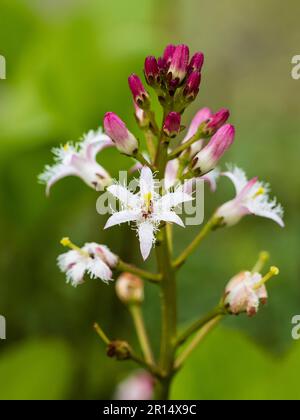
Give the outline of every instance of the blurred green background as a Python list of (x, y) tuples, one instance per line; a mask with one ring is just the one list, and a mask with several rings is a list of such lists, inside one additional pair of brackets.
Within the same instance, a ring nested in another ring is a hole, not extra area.
[[(127, 310), (116, 300), (113, 284), (109, 287), (94, 279), (75, 289), (65, 284), (65, 279), (56, 266), (56, 256), (63, 251), (58, 240), (67, 234), (79, 244), (89, 241), (104, 243), (128, 261), (141, 263), (135, 234), (126, 226), (103, 232), (104, 219), (95, 213), (97, 195), (77, 178), (67, 178), (55, 186), (49, 198), (45, 197), (43, 186), (37, 184), (37, 175), (51, 159), (50, 148), (68, 140), (76, 140), (89, 129), (99, 127), (105, 111), (114, 111), (127, 121), (131, 130), (137, 134), (126, 77), (132, 72), (141, 74), (145, 55), (159, 55), (167, 43), (188, 43), (192, 51), (203, 50), (206, 59), (199, 98), (186, 115), (185, 124), (197, 109), (205, 105), (215, 110), (224, 106), (230, 108), (237, 133), (235, 144), (226, 157), (226, 161), (239, 163), (251, 177), (256, 175), (271, 183), (273, 192), (285, 208), (286, 229), (282, 230), (271, 221), (247, 217), (238, 226), (212, 234), (182, 270), (179, 279), (180, 320), (183, 325), (211, 308), (219, 298), (227, 281), (239, 270), (251, 268), (260, 250), (270, 250), (273, 264), (280, 266), (281, 275), (269, 284), (270, 302), (253, 320), (242, 317), (226, 320), (193, 356), (177, 377), (173, 391), (173, 398), (237, 399), (242, 398), (299, 398), (300, 343), (291, 339), (291, 317), (300, 313), (299, 261), (300, 149), (299, 102), (300, 82), (291, 78), (291, 57), (299, 53), (299, 26), (300, 2), (292, 0), (284, 8), (280, 0), (251, 1), (229, 0), (225, 2), (194, 0), (117, 0), (0, 0), (0, 53), (7, 59), (7, 80), (0, 80), (0, 218), (1, 246), (0, 313), (7, 318), (7, 341), (0, 341), (0, 398), (45, 398), (98, 399), (111, 398), (115, 387), (135, 367), (130, 363), (117, 363), (107, 358), (102, 344), (92, 330), (93, 321), (99, 321), (110, 336), (136, 341)], [(144, 309), (150, 333), (157, 346), (159, 337), (159, 303), (155, 288), (149, 286)], [(206, 193), (205, 211), (207, 218), (216, 206), (232, 196), (233, 190), (229, 182), (222, 179), (216, 194)], [(102, 154), (101, 161), (115, 177), (121, 167), (128, 167), (130, 163), (110, 149)], [(196, 227), (176, 230), (177, 252), (194, 236)], [(147, 263), (152, 269), (154, 257)]]

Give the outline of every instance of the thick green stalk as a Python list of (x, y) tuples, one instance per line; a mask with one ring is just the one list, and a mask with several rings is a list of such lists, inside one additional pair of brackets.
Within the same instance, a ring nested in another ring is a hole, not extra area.
[(177, 317), (176, 290), (176, 281), (174, 271), (171, 262), (171, 255), (167, 237), (166, 227), (164, 227), (160, 233), (160, 240), (156, 250), (159, 270), (162, 274), (162, 280), (160, 284), (161, 288), (162, 327), (161, 338), (160, 367), (165, 377), (157, 386), (157, 399), (168, 399), (169, 390), (173, 369), (175, 348)]

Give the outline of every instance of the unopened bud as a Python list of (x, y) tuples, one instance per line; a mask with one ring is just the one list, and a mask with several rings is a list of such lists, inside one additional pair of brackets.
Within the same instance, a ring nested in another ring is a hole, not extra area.
[(193, 72), (188, 76), (183, 92), (184, 97), (189, 101), (193, 101), (196, 97), (198, 95), (200, 83), (201, 81), (201, 74), (197, 72)]
[(180, 85), (180, 84), (184, 79), (186, 76), (188, 67), (189, 57), (189, 50), (188, 46), (184, 45), (180, 45), (178, 46), (177, 46), (172, 57), (172, 58), (168, 72), (168, 77), (171, 83), (172, 82), (177, 84), (175, 85)]
[(188, 73), (191, 73), (195, 71), (200, 73), (204, 62), (204, 54), (201, 52), (196, 52), (191, 59), (190, 63), (188, 66)]
[(128, 79), (129, 86), (133, 96), (133, 98), (137, 105), (142, 109), (149, 108), (149, 96), (142, 83), (140, 79), (136, 74), (132, 74)]
[(118, 340), (114, 340), (116, 341), (112, 341), (108, 344), (107, 351), (107, 356), (112, 358), (116, 358), (118, 360), (126, 360), (130, 358), (131, 356), (131, 349), (128, 343), (124, 341)]
[(200, 174), (204, 174), (215, 168), (218, 161), (232, 144), (234, 140), (235, 130), (232, 125), (227, 124), (222, 126), (211, 139), (209, 143), (196, 155), (192, 163), (193, 169), (198, 171)]
[(225, 124), (228, 119), (230, 115), (230, 113), (228, 109), (222, 108), (216, 113), (211, 116), (205, 127), (204, 132), (209, 135), (213, 135), (217, 130)]
[(179, 134), (181, 126), (180, 127), (181, 120), (181, 116), (179, 113), (175, 112), (171, 112), (166, 116), (163, 127), (164, 134), (168, 137), (172, 138), (177, 136)]
[(135, 155), (138, 150), (138, 142), (134, 135), (128, 130), (124, 122), (114, 113), (110, 112), (105, 114), (104, 121), (104, 128), (106, 133), (113, 141), (120, 152), (129, 156)]
[(150, 56), (145, 59), (144, 71), (147, 82), (150, 86), (154, 85), (159, 81), (160, 75), (158, 64), (156, 58), (152, 56)]
[(139, 277), (130, 273), (124, 272), (119, 277), (116, 283), (116, 292), (118, 297), (123, 303), (128, 304), (141, 304), (144, 299), (144, 285), (142, 279)]

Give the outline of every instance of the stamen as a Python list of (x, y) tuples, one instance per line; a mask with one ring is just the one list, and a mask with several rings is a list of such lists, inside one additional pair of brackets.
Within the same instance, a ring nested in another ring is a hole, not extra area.
[(262, 187), (260, 187), (253, 196), (252, 198), (256, 198), (256, 197), (264, 194), (265, 193), (265, 189)]
[(149, 211), (151, 207), (152, 195), (152, 193), (151, 192), (147, 192), (149, 193), (144, 194), (144, 199), (146, 206), (147, 211)]
[(261, 287), (269, 280), (274, 276), (278, 275), (279, 273), (279, 269), (275, 266), (271, 266), (269, 272), (252, 288), (255, 290), (259, 289)]
[(67, 151), (69, 149), (69, 145), (67, 142), (63, 147), (64, 151)]
[(72, 243), (69, 237), (63, 237), (60, 242), (62, 245), (78, 252), (82, 255), (86, 257), (90, 257), (89, 253), (83, 250), (79, 247)]

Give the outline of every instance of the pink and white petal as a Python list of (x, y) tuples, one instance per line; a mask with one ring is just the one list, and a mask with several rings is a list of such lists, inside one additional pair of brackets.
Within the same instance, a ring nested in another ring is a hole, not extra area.
[(106, 229), (110, 227), (124, 223), (134, 221), (138, 219), (139, 213), (135, 211), (128, 210), (124, 210), (119, 212), (115, 212), (107, 221), (105, 226), (104, 229)]
[(46, 166), (45, 169), (44, 173), (42, 173), (39, 177), (40, 182), (46, 183), (46, 194), (49, 195), (51, 187), (58, 181), (63, 178), (69, 176), (73, 176), (78, 175), (78, 174), (75, 168), (71, 166), (62, 164), (58, 164), (56, 165), (50, 166)]
[(64, 253), (58, 256), (57, 261), (58, 266), (59, 268), (62, 272), (66, 272), (69, 268), (78, 262), (81, 258), (80, 259), (80, 254), (76, 251), (75, 250), (71, 250), (69, 251)]
[(90, 261), (87, 268), (88, 274), (89, 274), (91, 278), (98, 278), (107, 283), (107, 282), (112, 280), (112, 272), (109, 266), (104, 262), (103, 262), (101, 258), (96, 257), (96, 258), (90, 260)]
[(112, 268), (115, 267), (118, 261), (118, 256), (111, 252), (109, 248), (107, 246), (103, 245), (99, 245), (96, 247), (96, 251), (102, 259), (108, 266)]
[(154, 225), (149, 222), (142, 222), (138, 227), (138, 235), (140, 244), (140, 248), (143, 259), (146, 260), (148, 257), (152, 248), (154, 241)]
[(80, 284), (83, 283), (84, 279), (84, 274), (86, 270), (87, 266), (87, 264), (83, 261), (82, 261), (75, 264), (69, 269), (68, 269), (66, 273), (68, 283), (69, 281), (75, 287)]
[(125, 206), (130, 208), (131, 207), (135, 207), (137, 206), (139, 202), (139, 198), (126, 188), (122, 185), (114, 184), (107, 188), (108, 191), (115, 197)]
[(227, 177), (231, 180), (234, 185), (236, 192), (238, 195), (247, 184), (248, 182), (245, 172), (241, 169), (237, 167), (233, 167), (233, 168), (225, 172), (221, 173), (222, 176), (226, 176)]
[(217, 187), (217, 181), (220, 175), (220, 170), (217, 168), (215, 168), (215, 169), (208, 173), (202, 177), (199, 178), (209, 183), (210, 188), (212, 192), (215, 192)]
[(282, 212), (281, 208), (279, 207), (277, 212), (276, 208), (272, 209), (268, 209), (260, 208), (251, 202), (249, 202), (246, 206), (249, 212), (257, 216), (264, 217), (272, 220), (276, 222), (279, 226), (283, 227), (285, 226), (284, 221), (283, 221), (281, 212)]
[(95, 160), (97, 154), (104, 149), (108, 147), (113, 147), (115, 146), (114, 142), (110, 139), (110, 137), (103, 133), (101, 129), (100, 129), (96, 131), (91, 130), (87, 133), (81, 145), (83, 145), (81, 149), (84, 156), (89, 160)]
[(140, 176), (140, 185), (139, 183), (141, 197), (143, 197), (148, 194), (150, 193), (152, 196), (154, 192), (154, 183), (153, 174), (150, 168), (145, 166), (143, 166)]
[(161, 211), (158, 216), (159, 220), (166, 221), (164, 222), (174, 223), (182, 227), (186, 227), (181, 219), (175, 212), (171, 211)]

